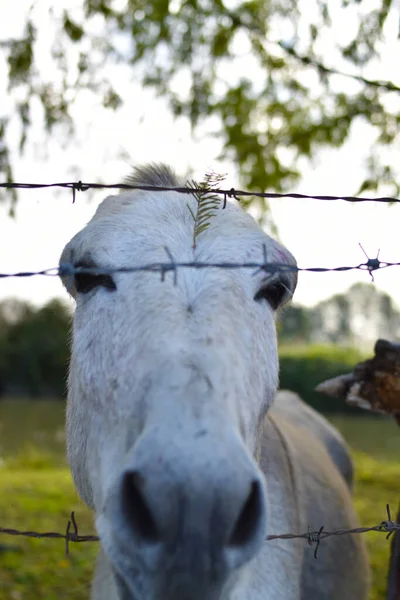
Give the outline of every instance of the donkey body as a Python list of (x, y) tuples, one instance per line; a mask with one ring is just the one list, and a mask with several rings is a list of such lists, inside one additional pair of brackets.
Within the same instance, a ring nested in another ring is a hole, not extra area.
[[(101, 546), (92, 587), (92, 600), (366, 600), (368, 589), (368, 569), (365, 551), (360, 535), (323, 540), (317, 561), (304, 540), (267, 540), (267, 535), (320, 529), (357, 527), (351, 496), (352, 464), (345, 444), (335, 429), (291, 392), (276, 392), (279, 377), (274, 313), (293, 293), (297, 278), (292, 272), (272, 274), (261, 271), (179, 269), (176, 283), (168, 272), (164, 282), (154, 273), (77, 274), (63, 278), (68, 291), (76, 298), (67, 415), (68, 455), (76, 487), (83, 500), (94, 510)], [(261, 262), (265, 245), (269, 261), (296, 264), (290, 253), (260, 230), (252, 218), (235, 205), (221, 206), (193, 246), (193, 217), (198, 209), (195, 197), (174, 192), (134, 191), (105, 199), (90, 223), (66, 246), (60, 262), (77, 266), (122, 268), (165, 261), (165, 246), (178, 262)], [(135, 184), (179, 187), (179, 182), (166, 166), (139, 168), (129, 181)]]

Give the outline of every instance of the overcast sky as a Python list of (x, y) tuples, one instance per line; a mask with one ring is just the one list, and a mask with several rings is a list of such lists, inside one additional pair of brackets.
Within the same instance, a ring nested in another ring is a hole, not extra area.
[[(226, 187), (238, 186), (237, 174), (232, 165), (216, 161), (221, 147), (216, 139), (194, 139), (187, 122), (182, 119), (174, 122), (165, 102), (126, 78), (123, 70), (119, 76), (126, 102), (124, 108), (116, 113), (106, 112), (89, 97), (81, 97), (74, 109), (79, 134), (75, 143), (63, 148), (57, 137), (46, 143), (40, 125), (34, 123), (25, 155), (15, 158), (15, 180), (26, 182), (48, 182), (78, 179), (86, 181), (100, 178), (105, 183), (114, 183), (121, 180), (129, 171), (130, 165), (150, 161), (167, 161), (181, 174), (192, 168), (195, 177), (201, 178), (207, 169), (228, 173)], [(351, 265), (363, 262), (365, 258), (358, 244), (362, 244), (369, 256), (374, 257), (380, 248), (380, 260), (400, 261), (399, 233), (400, 207), (377, 204), (352, 205), (341, 201), (329, 203), (312, 200), (285, 199), (271, 201), (271, 216), (278, 228), (281, 240), (292, 251), (301, 267)], [(21, 190), (15, 219), (8, 218), (6, 209), (0, 206), (0, 272), (35, 270), (56, 266), (64, 245), (90, 218), (105, 194), (101, 191), (96, 192), (89, 203), (84, 193), (78, 194), (74, 205), (69, 191), (56, 192), (51, 190)], [(319, 194), (352, 195), (364, 177), (363, 162), (375, 135), (370, 128), (359, 124), (353, 128), (349, 142), (340, 149), (321, 152), (312, 165), (304, 165), (302, 180), (294, 191)], [(357, 281), (371, 281), (367, 273), (300, 274), (296, 301), (309, 305), (345, 289)], [(66, 296), (57, 278), (34, 277), (26, 280), (0, 279), (0, 299), (12, 295), (40, 304), (54, 296)], [(400, 85), (398, 64), (399, 48), (395, 30), (389, 29), (383, 61), (370, 76), (390, 79)], [(13, 34), (21, 24), (21, 1), (17, 3), (0, 2), (0, 40)], [(375, 273), (376, 286), (390, 293), (400, 305), (399, 266)], [(5, 89), (5, 66), (0, 64), (0, 89)], [(393, 162), (399, 162), (399, 147), (390, 148)], [(0, 95), (0, 115), (9, 100)]]

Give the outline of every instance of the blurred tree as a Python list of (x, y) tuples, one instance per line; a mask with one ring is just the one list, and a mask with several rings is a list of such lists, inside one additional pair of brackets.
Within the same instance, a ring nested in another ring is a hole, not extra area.
[[(65, 394), (67, 369), (69, 352), (68, 347), (68, 333), (71, 317), (63, 303), (58, 300), (53, 300), (40, 309), (34, 309), (27, 304), (16, 300), (12, 301), (8, 300), (0, 305), (0, 394), (27, 395), (34, 397), (45, 396), (61, 397)], [(13, 304), (15, 309), (10, 320), (10, 308)]]
[(309, 344), (302, 346), (282, 346), (279, 351), (280, 367), (280, 388), (294, 390), (310, 405), (323, 412), (341, 412), (365, 414), (361, 409), (349, 405), (342, 399), (333, 402), (331, 398), (315, 391), (316, 386), (323, 381), (351, 371), (356, 363), (360, 362), (364, 357), (357, 348), (342, 347), (332, 344), (325, 346)]
[(290, 304), (283, 310), (277, 322), (277, 327), (279, 338), (284, 342), (303, 343), (311, 339), (313, 328), (310, 309), (300, 305)]
[[(122, 92), (112, 78), (112, 64), (131, 65), (134, 78), (169, 100), (174, 116), (185, 115), (195, 130), (218, 136), (222, 140), (223, 155), (238, 165), (243, 185), (255, 190), (287, 190), (299, 177), (300, 159), (311, 159), (322, 146), (342, 146), (356, 120), (361, 120), (373, 126), (376, 136), (368, 161), (368, 176), (361, 186), (361, 190), (377, 188), (378, 182), (386, 184), (397, 193), (399, 184), (392, 166), (385, 162), (381, 148), (397, 139), (400, 117), (398, 88), (391, 82), (367, 82), (362, 76), (378, 64), (388, 40), (397, 44), (393, 23), (399, 27), (395, 0), (330, 0), (153, 0), (78, 0), (73, 11), (51, 2), (48, 9), (52, 25), (44, 31), (43, 2), (36, 0), (27, 14), (24, 33), (17, 39), (0, 39), (0, 51), (8, 66), (8, 89), (11, 101), (0, 109), (0, 170), (6, 180), (12, 180), (9, 128), (11, 120), (18, 116), (20, 132), (19, 147), (23, 151), (31, 125), (33, 107), (41, 107), (45, 129), (49, 132), (61, 125), (73, 131), (73, 105), (80, 92), (89, 90), (107, 109), (116, 110), (124, 101)], [(43, 66), (37, 59), (39, 48), (47, 42), (50, 47)], [(333, 62), (351, 78), (332, 74)], [(263, 211), (266, 207), (265, 201), (257, 199)], [(330, 58), (325, 61), (321, 51), (328, 52)], [(343, 22), (348, 25), (344, 36)]]
[(278, 321), (279, 337), (282, 343), (330, 343), (367, 349), (380, 337), (385, 337), (393, 341), (400, 339), (400, 314), (389, 295), (379, 290), (374, 285), (359, 282), (353, 285), (344, 294), (336, 294), (310, 308), (293, 304), (284, 309), (280, 315)]
[[(333, 402), (313, 390), (317, 384), (336, 375), (352, 370), (355, 364), (361, 360), (362, 335), (367, 336), (368, 327), (372, 327), (371, 339), (374, 343), (380, 332), (392, 339), (400, 336), (400, 314), (387, 295), (377, 290), (370, 284), (355, 284), (345, 295), (336, 295), (312, 308), (293, 305), (283, 310), (278, 321), (280, 346), (281, 386), (296, 390), (309, 402), (321, 409), (328, 409)], [(41, 397), (48, 396), (59, 398), (65, 395), (69, 351), (68, 338), (72, 315), (61, 301), (53, 300), (41, 308), (35, 308), (24, 302), (8, 299), (0, 303), (0, 395)], [(336, 410), (347, 410), (344, 402), (331, 409)], [(316, 346), (314, 342), (323, 342), (326, 346)], [(349, 298), (348, 304), (343, 304), (343, 298)], [(360, 324), (357, 320), (358, 316), (363, 319)], [(328, 319), (334, 318), (329, 327)]]

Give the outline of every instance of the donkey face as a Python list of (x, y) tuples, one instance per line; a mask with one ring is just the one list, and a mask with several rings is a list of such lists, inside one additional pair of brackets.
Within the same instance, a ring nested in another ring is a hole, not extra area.
[[(81, 497), (95, 510), (98, 531), (122, 599), (136, 600), (218, 600), (231, 583), (238, 568), (253, 557), (265, 539), (267, 514), (264, 480), (256, 463), (260, 423), (277, 389), (278, 365), (274, 312), (293, 292), (297, 278), (291, 273), (275, 275), (244, 269), (179, 269), (174, 282), (174, 273), (167, 273), (163, 282), (159, 274), (148, 272), (122, 273), (98, 276), (80, 274), (63, 278), (67, 289), (76, 299), (72, 344), (67, 417), (68, 454), (74, 480)], [(105, 199), (90, 223), (72, 239), (63, 252), (60, 262), (86, 266), (123, 268), (168, 261), (166, 246), (177, 262), (262, 262), (265, 244), (269, 261), (295, 264), (292, 255), (263, 233), (251, 217), (233, 204), (217, 211), (207, 230), (201, 233), (193, 250), (193, 218), (197, 205), (193, 196), (169, 192), (135, 192)], [(141, 171), (133, 183), (179, 185), (167, 169)]]

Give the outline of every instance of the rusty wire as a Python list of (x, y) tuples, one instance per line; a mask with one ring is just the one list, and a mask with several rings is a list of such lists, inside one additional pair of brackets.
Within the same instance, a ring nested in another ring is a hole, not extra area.
[[(377, 525), (370, 527), (361, 527), (347, 530), (341, 529), (330, 531), (326, 531), (322, 525), (318, 530), (312, 531), (309, 527), (308, 532), (299, 534), (292, 533), (268, 535), (266, 539), (267, 541), (279, 539), (289, 540), (294, 539), (305, 539), (309, 545), (315, 544), (314, 558), (317, 558), (317, 552), (322, 540), (331, 537), (352, 534), (360, 534), (373, 531), (386, 533), (386, 539), (389, 539), (392, 534), (400, 531), (400, 523), (396, 523), (392, 519), (389, 505), (387, 503), (386, 508), (388, 518)], [(74, 542), (78, 543), (85, 542), (96, 542), (101, 540), (97, 535), (80, 535), (74, 512), (72, 512), (67, 524), (65, 533), (49, 532), (22, 531), (16, 529), (0, 527), (0, 534), (25, 537), (39, 539), (64, 539), (66, 556), (69, 554), (69, 543)]]

